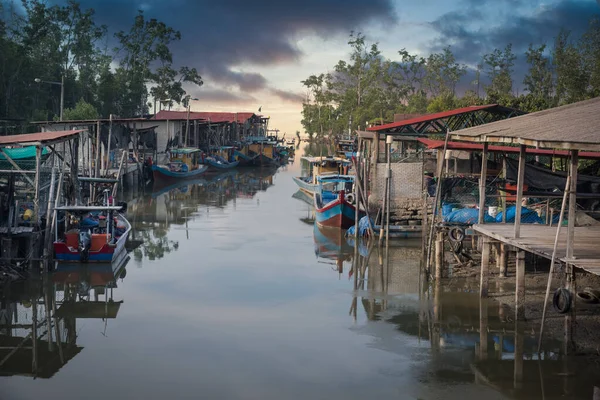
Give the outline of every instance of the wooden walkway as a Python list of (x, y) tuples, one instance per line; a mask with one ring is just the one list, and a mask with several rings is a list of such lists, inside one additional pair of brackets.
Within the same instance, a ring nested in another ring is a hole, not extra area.
[[(502, 243), (509, 245), (551, 260), (557, 226), (530, 224), (522, 224), (520, 228), (520, 238), (514, 240), (514, 224), (491, 224), (473, 225), (474, 232), (487, 236)], [(566, 263), (567, 261), (574, 266), (596, 275), (600, 275), (600, 226), (588, 227), (575, 227), (574, 242), (574, 259), (570, 260), (565, 259), (566, 252), (567, 230), (566, 226), (561, 229), (557, 250), (557, 258)]]

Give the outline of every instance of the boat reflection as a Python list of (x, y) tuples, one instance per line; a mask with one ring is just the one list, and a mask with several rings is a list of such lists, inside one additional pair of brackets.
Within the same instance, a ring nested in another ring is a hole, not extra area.
[(113, 296), (118, 280), (125, 278), (125, 268), (129, 258), (126, 254), (113, 264), (58, 264), (53, 272), (18, 282), (7, 283), (0, 287), (0, 376), (21, 376), (47, 379), (53, 377), (61, 368), (82, 351), (83, 347), (77, 344), (77, 320), (84, 318), (104, 319), (104, 333), (106, 333), (108, 319), (115, 318), (123, 301), (115, 301)]
[(345, 231), (341, 230), (342, 229), (320, 227), (313, 219), (313, 233), (315, 254), (317, 258), (322, 259), (321, 263), (325, 263), (335, 265), (334, 271), (338, 271), (340, 278), (344, 271), (344, 263), (352, 260), (354, 249), (347, 243), (345, 236)]
[(195, 180), (185, 180), (166, 187), (161, 187), (132, 201), (128, 205), (130, 212), (133, 216), (130, 220), (132, 231), (130, 235), (130, 240), (140, 245), (132, 252), (136, 261), (140, 261), (144, 258), (151, 260), (157, 260), (179, 248), (179, 242), (168, 238), (168, 232), (174, 226), (184, 226), (186, 230), (186, 236), (189, 240), (189, 221), (213, 208), (223, 208), (231, 203), (235, 206), (237, 199), (253, 199), (260, 191), (265, 191), (274, 184), (274, 176), (277, 172), (277, 168), (246, 168), (242, 169), (234, 169), (214, 174), (207, 174)]

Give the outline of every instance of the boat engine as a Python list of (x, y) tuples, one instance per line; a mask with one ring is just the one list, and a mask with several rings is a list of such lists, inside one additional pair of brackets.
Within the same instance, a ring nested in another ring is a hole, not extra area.
[(80, 229), (78, 237), (79, 237), (79, 241), (78, 248), (81, 262), (87, 262), (89, 259), (89, 254), (91, 246), (92, 240), (92, 235), (90, 229)]

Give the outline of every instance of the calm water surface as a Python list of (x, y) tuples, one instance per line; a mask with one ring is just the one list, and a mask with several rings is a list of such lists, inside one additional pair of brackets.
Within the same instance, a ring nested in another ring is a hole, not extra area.
[[(458, 285), (460, 289), (427, 287), (418, 273), (422, 250), (417, 242), (389, 250), (388, 258), (363, 246), (357, 264), (353, 267), (353, 249), (339, 234), (314, 228), (312, 206), (292, 196), (297, 189), (291, 177), (300, 172), (299, 156), (296, 162), (276, 172), (249, 170), (206, 179), (177, 188), (164, 188), (130, 201), (129, 217), (134, 227), (130, 242), (135, 248), (125, 266), (106, 271), (65, 268), (47, 283), (33, 281), (3, 289), (0, 338), (13, 347), (29, 334), (29, 329), (13, 325), (31, 323), (36, 306), (40, 335), (45, 332), (44, 295), (56, 293), (57, 323), (63, 361), (58, 349), (54, 326), (51, 352), (45, 335), (37, 343), (38, 364), (33, 371), (31, 349), (21, 349), (0, 364), (0, 399), (388, 399), (512, 399), (515, 335), (509, 332), (514, 326), (497, 305), (482, 305), (488, 314), (487, 361), (476, 362), (480, 353), (480, 305), (474, 288)], [(518, 384), (522, 398), (541, 398), (545, 390), (539, 381), (555, 353), (547, 352), (548, 361), (536, 362), (530, 354), (534, 344), (525, 333), (516, 338), (525, 347), (525, 384)], [(61, 311), (63, 299), (77, 299), (79, 307)]]

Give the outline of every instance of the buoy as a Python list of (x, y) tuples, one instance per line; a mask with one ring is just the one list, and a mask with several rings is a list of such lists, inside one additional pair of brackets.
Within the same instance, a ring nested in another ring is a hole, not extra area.
[(33, 215), (33, 211), (31, 209), (27, 209), (24, 213), (23, 215), (23, 219), (24, 221), (28, 221), (32, 219)]
[(348, 203), (353, 204), (354, 204), (355, 200), (354, 194), (350, 193), (347, 193), (349, 194), (346, 194), (345, 199)]

